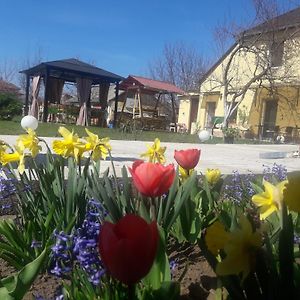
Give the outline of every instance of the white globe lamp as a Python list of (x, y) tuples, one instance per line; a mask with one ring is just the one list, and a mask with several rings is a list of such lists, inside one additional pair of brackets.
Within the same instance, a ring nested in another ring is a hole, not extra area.
[(24, 116), (21, 121), (21, 126), (24, 130), (28, 130), (29, 128), (33, 130), (36, 130), (38, 126), (38, 121), (34, 116), (28, 115), (26, 116)]
[(209, 140), (211, 135), (209, 131), (205, 130), (201, 130), (198, 135), (201, 142), (205, 142), (205, 141)]

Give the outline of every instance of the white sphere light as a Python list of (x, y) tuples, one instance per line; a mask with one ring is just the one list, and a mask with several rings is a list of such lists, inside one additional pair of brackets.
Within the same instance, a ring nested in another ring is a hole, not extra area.
[(21, 121), (21, 127), (25, 130), (29, 129), (29, 128), (33, 130), (36, 130), (38, 126), (38, 121), (34, 116), (28, 115), (26, 116), (24, 116)]
[(203, 131), (200, 131), (198, 135), (201, 142), (203, 142), (209, 140), (211, 135), (210, 136), (210, 132), (206, 130), (201, 130)]

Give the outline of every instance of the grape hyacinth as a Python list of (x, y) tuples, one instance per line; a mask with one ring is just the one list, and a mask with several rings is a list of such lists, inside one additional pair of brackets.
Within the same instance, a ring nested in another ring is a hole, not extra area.
[(104, 220), (106, 213), (103, 207), (98, 201), (90, 200), (87, 207), (87, 211), (85, 219), (81, 227), (75, 230), (73, 234), (69, 235), (62, 232), (59, 233), (55, 232), (54, 235), (56, 238), (56, 243), (52, 248), (52, 254), (55, 265), (51, 272), (57, 276), (61, 277), (70, 275), (75, 264), (79, 266), (86, 274), (90, 282), (94, 284), (95, 286), (99, 284), (101, 277), (105, 272), (98, 253), (98, 236), (102, 220)]
[(56, 238), (56, 242), (54, 246), (52, 248), (52, 257), (54, 262), (55, 260), (55, 266), (50, 272), (56, 276), (59, 277), (65, 277), (69, 275), (72, 270), (73, 258), (73, 252), (72, 254), (73, 246), (73, 239), (74, 239), (73, 235), (68, 235), (63, 232), (54, 231), (54, 237)]
[(17, 190), (16, 187), (17, 180), (14, 178), (12, 178), (11, 173), (8, 169), (0, 168), (0, 213), (2, 214), (6, 214), (9, 209), (11, 209), (12, 205), (10, 202), (9, 197), (15, 194)]
[(5, 169), (1, 168), (0, 171), (0, 200), (6, 199), (7, 198), (16, 193), (16, 184), (17, 180), (9, 176), (10, 172), (8, 169)]
[(229, 182), (225, 185), (224, 190), (224, 198), (232, 201), (236, 204), (239, 205), (243, 204), (245, 200), (250, 200), (251, 198), (255, 193), (255, 192), (251, 184), (251, 181), (253, 181), (256, 175), (252, 174), (245, 174), (241, 175), (237, 170), (232, 172), (232, 177), (231, 177)]
[(294, 244), (298, 244), (296, 245), (300, 246), (300, 236), (296, 234), (294, 236)]
[(15, 178), (10, 170), (6, 168), (0, 168), (0, 213), (3, 214), (11, 214), (11, 212), (8, 213), (8, 210), (11, 210), (12, 206), (13, 206), (10, 197), (18, 193), (23, 192), (27, 190), (30, 190), (31, 187), (27, 184), (19, 184), (18, 180)]
[(275, 184), (279, 182), (287, 179), (287, 171), (286, 167), (280, 164), (274, 163), (271, 167), (267, 165), (263, 165), (264, 169), (263, 170), (263, 178), (267, 181), (271, 182), (271, 183)]
[(94, 285), (98, 285), (100, 281), (101, 276), (104, 274), (104, 270), (98, 254), (98, 237), (100, 229), (100, 224), (99, 219), (103, 220), (106, 214), (105, 210), (103, 209), (102, 205), (94, 200), (90, 200), (88, 206), (86, 217), (81, 227), (77, 229), (74, 241), (74, 247), (73, 251), (81, 267), (86, 273), (88, 275), (89, 279)]
[(170, 265), (171, 276), (173, 279), (175, 271), (177, 269), (178, 265), (177, 259), (173, 259), (175, 260), (170, 260), (169, 266)]

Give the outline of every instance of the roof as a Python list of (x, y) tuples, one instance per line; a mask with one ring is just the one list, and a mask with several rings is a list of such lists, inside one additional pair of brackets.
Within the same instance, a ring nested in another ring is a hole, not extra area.
[[(243, 32), (240, 36), (248, 36), (257, 34), (263, 32), (267, 32), (268, 30), (272, 30), (276, 29), (279, 30), (288, 27), (300, 26), (300, 7), (285, 13), (268, 21), (251, 28)], [(203, 76), (200, 81), (200, 86), (208, 77), (229, 54), (237, 45), (239, 43), (236, 41), (217, 61)]]
[(132, 87), (137, 86), (149, 91), (165, 93), (185, 94), (185, 92), (184, 91), (173, 84), (168, 82), (160, 81), (143, 77), (140, 76), (130, 75), (120, 84), (120, 89), (126, 90), (128, 87)]
[(46, 69), (50, 69), (50, 76), (63, 79), (67, 81), (75, 82), (76, 77), (85, 77), (93, 79), (93, 83), (96, 83), (100, 81), (113, 82), (118, 82), (124, 79), (123, 77), (92, 65), (73, 58), (69, 58), (71, 59), (67, 59), (45, 62), (43, 62), (33, 67), (26, 70), (21, 71), (20, 73), (24, 73), (33, 76), (38, 75), (42, 75), (42, 76), (46, 74)]
[(258, 25), (249, 29), (245, 31), (244, 31), (242, 35), (246, 36), (253, 35), (274, 30), (279, 30), (288, 28), (293, 27), (300, 26), (300, 7), (297, 8), (292, 10), (278, 16)]
[(0, 92), (5, 93), (10, 93), (19, 94), (20, 92), (20, 88), (13, 84), (8, 82), (1, 79), (0, 80)]

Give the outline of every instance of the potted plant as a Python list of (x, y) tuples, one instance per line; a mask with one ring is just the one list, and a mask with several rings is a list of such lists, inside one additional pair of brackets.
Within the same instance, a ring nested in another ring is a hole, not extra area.
[(240, 133), (238, 128), (234, 127), (223, 127), (222, 130), (224, 138), (224, 143), (233, 144), (235, 138), (239, 137), (239, 133)]

